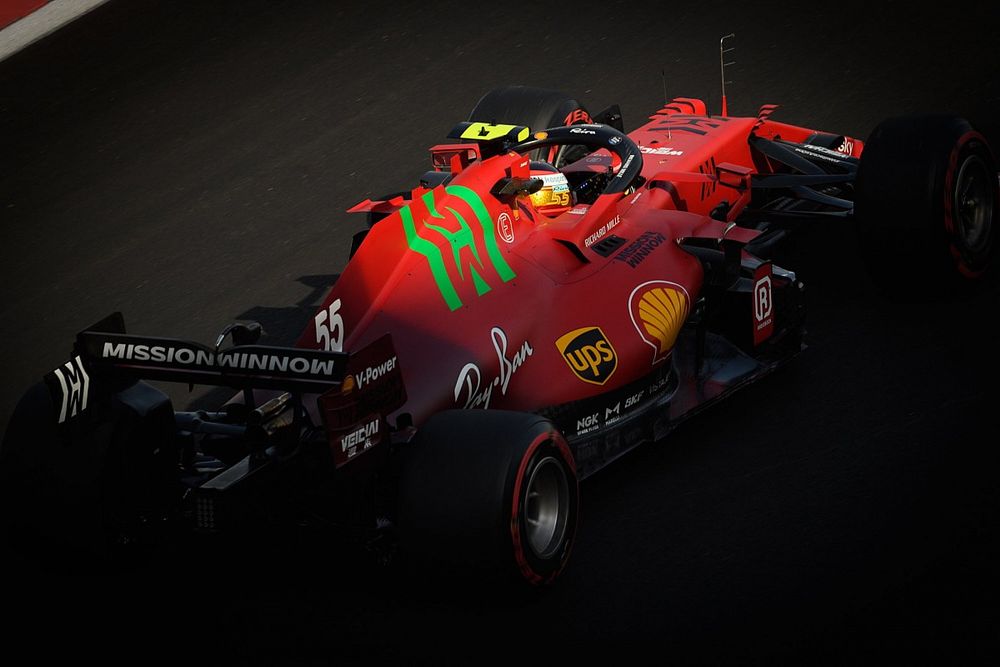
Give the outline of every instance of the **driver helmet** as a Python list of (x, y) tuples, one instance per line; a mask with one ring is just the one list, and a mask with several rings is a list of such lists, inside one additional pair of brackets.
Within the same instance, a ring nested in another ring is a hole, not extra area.
[(535, 209), (540, 213), (548, 217), (555, 217), (569, 210), (574, 205), (573, 196), (566, 176), (550, 163), (533, 159), (530, 163), (530, 177), (543, 180), (543, 187), (529, 196)]

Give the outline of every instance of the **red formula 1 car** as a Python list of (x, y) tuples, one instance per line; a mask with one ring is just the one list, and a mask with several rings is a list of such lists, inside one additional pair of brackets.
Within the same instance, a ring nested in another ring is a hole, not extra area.
[[(41, 532), (101, 549), (164, 517), (213, 532), (253, 521), (319, 515), (360, 528), (377, 543), (396, 543), (411, 554), (517, 574), (532, 585), (552, 582), (567, 564), (578, 519), (579, 481), (641, 443), (659, 439), (684, 419), (770, 372), (803, 349), (803, 285), (781, 260), (782, 243), (794, 226), (825, 217), (858, 226), (872, 274), (889, 289), (906, 289), (905, 272), (915, 267), (944, 286), (984, 278), (996, 254), (997, 172), (988, 143), (962, 119), (938, 115), (886, 120), (865, 140), (776, 122), (769, 104), (752, 117), (712, 115), (700, 99), (676, 98), (626, 134), (617, 106), (593, 116), (571, 96), (534, 88), (510, 87), (491, 91), (432, 153), (433, 167), (414, 188), (351, 208), (367, 216), (368, 226), (355, 236), (350, 260), (294, 348), (257, 345), (261, 327), (245, 322), (226, 329), (214, 346), (127, 334), (118, 314), (78, 334), (73, 358), (25, 395), (4, 437), (1, 466), (4, 490), (19, 500), (8, 522), (23, 540)], [(237, 396), (216, 411), (178, 412), (146, 379), (232, 386)]]

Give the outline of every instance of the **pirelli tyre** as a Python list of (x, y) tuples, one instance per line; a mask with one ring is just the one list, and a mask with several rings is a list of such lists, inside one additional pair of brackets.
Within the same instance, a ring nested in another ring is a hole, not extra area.
[(573, 457), (563, 437), (548, 420), (532, 414), (496, 410), (478, 411), (449, 411), (436, 414), (420, 428), (404, 463), (399, 487), (398, 530), (403, 553), (444, 566), (455, 572), (484, 575), (485, 580), (502, 580), (512, 575), (536, 587), (551, 584), (566, 567), (574, 541), (579, 511), (579, 488)]
[(996, 217), (1000, 197), (995, 158), (986, 139), (964, 119), (948, 115), (913, 115), (887, 119), (877, 126), (865, 144), (856, 177), (855, 212), (863, 255), (873, 280), (891, 296), (907, 299), (945, 294), (959, 287), (978, 284), (995, 272), (998, 248)]
[[(560, 91), (526, 86), (506, 86), (491, 90), (482, 97), (470, 113), (468, 120), (475, 122), (500, 123), (527, 126), (534, 132), (546, 129), (593, 122), (585, 106), (573, 97)], [(588, 151), (579, 145), (539, 148), (530, 155), (531, 159), (546, 161), (558, 167), (583, 157)]]

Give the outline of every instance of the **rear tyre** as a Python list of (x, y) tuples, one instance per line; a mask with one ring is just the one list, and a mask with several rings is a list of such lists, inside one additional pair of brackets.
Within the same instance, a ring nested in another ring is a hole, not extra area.
[(23, 395), (11, 418), (0, 448), (0, 527), (12, 549), (48, 570), (79, 571), (108, 568), (117, 569), (144, 562), (158, 538), (166, 510), (174, 501), (177, 460), (173, 442), (173, 411), (166, 396), (141, 382), (115, 395), (108, 403), (90, 407), (102, 415), (92, 427), (71, 423), (56, 427), (57, 408), (46, 386), (40, 382)]
[[(527, 126), (533, 132), (555, 127), (591, 123), (592, 119), (584, 105), (570, 95), (559, 91), (525, 86), (507, 86), (491, 90), (481, 98), (470, 114), (469, 121), (520, 125)], [(580, 146), (559, 146), (539, 149), (531, 153), (531, 159), (544, 160), (558, 167), (576, 160), (586, 154), (586, 149)]]
[(487, 579), (513, 575), (534, 586), (550, 585), (566, 567), (574, 540), (579, 508), (579, 490), (573, 457), (564, 439), (550, 422), (533, 414), (491, 410), (487, 411), (446, 411), (433, 416), (419, 431), (402, 470), (398, 511), (400, 544), (405, 553), (448, 566), (453, 571), (485, 575)]
[(903, 299), (942, 294), (978, 284), (995, 271), (998, 244), (995, 223), (999, 194), (995, 159), (985, 138), (964, 119), (943, 114), (892, 118), (879, 123), (864, 146), (857, 175), (855, 209), (863, 255), (873, 280), (888, 294)]

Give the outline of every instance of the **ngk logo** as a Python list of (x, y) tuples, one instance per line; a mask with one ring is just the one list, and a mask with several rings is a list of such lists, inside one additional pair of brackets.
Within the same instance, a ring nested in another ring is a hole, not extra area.
[(590, 432), (598, 429), (600, 425), (600, 413), (589, 415), (577, 420), (577, 433), (582, 434)]

